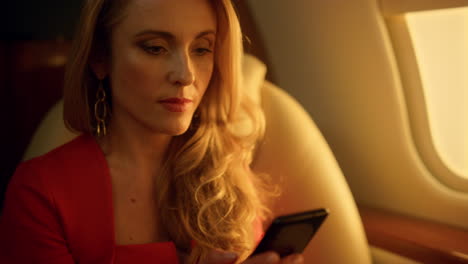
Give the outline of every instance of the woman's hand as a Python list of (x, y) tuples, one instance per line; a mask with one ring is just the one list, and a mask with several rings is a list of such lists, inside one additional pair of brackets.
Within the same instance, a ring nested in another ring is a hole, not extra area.
[[(279, 255), (273, 252), (268, 252), (260, 254), (251, 257), (242, 263), (245, 264), (304, 264), (303, 256), (300, 254), (293, 254), (284, 258), (280, 259)], [(207, 255), (205, 259), (199, 262), (201, 264), (231, 264), (235, 262), (238, 256), (234, 253), (225, 252), (217, 251), (212, 251)]]

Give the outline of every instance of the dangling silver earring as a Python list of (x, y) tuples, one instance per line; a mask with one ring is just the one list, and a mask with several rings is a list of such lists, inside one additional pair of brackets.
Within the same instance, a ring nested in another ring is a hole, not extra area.
[(108, 108), (106, 93), (103, 87), (102, 80), (100, 80), (96, 94), (96, 101), (94, 107), (94, 114), (96, 121), (96, 135), (99, 137), (105, 136), (107, 134), (106, 125), (106, 120), (108, 109)]

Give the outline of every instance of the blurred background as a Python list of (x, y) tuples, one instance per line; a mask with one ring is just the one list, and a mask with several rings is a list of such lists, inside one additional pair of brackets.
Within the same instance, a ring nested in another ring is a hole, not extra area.
[(0, 96), (2, 100), (0, 115), (0, 121), (2, 125), (0, 132), (2, 162), (0, 164), (0, 190), (2, 205), (6, 185), (20, 160), (32, 134), (45, 113), (62, 95), (61, 86), (66, 53), (69, 48), (69, 41), (72, 37), (75, 25), (79, 15), (81, 0), (60, 1), (56, 0), (35, 1), (31, 0), (16, 0), (3, 3), (0, 18)]
[(6, 1), (3, 5), (1, 19), (1, 24), (2, 40), (51, 40), (59, 38), (71, 39), (75, 25), (79, 15), (79, 11), (82, 4), (82, 0), (70, 0), (66, 1), (52, 0), (35, 1), (31, 0), (17, 0), (15, 1)]

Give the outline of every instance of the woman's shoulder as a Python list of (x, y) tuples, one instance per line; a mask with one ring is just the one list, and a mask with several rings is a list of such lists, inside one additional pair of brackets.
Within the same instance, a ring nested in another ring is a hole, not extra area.
[[(112, 217), (112, 191), (109, 177), (95, 177), (104, 172), (105, 167), (105, 157), (101, 154), (99, 146), (91, 136), (79, 136), (71, 141), (52, 150), (45, 154), (21, 163), (9, 183), (5, 195), (3, 210), (0, 219), (0, 246), (6, 248), (11, 248), (15, 259), (22, 258), (27, 260), (10, 263), (36, 263), (31, 259), (42, 259), (49, 263), (73, 263), (71, 252), (77, 257), (81, 249), (99, 248), (103, 246), (111, 250), (112, 232), (109, 228), (108, 222)], [(24, 249), (29, 253), (25, 255), (17, 250)], [(10, 247), (4, 247), (7, 243)], [(57, 261), (51, 261), (55, 257)], [(97, 254), (102, 251), (96, 250)]]
[(64, 179), (63, 175), (74, 174), (78, 173), (81, 170), (95, 166), (101, 163), (99, 158), (101, 150), (92, 136), (83, 134), (64, 144), (42, 155), (20, 163), (15, 172), (15, 174), (12, 178), (12, 181), (21, 181), (21, 182), (34, 180), (31, 178), (38, 178), (38, 175), (42, 175), (42, 177), (47, 177), (46, 181), (53, 180), (57, 175)]
[(72, 140), (57, 147), (44, 154), (30, 159), (21, 163), (21, 165), (39, 165), (45, 163), (59, 164), (62, 163), (79, 162), (84, 159), (90, 155), (94, 155), (99, 154), (100, 149), (95, 140), (91, 135), (85, 134), (81, 134)]

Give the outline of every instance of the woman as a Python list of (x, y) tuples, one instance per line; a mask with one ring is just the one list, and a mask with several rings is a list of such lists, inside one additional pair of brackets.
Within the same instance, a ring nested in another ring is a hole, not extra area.
[[(83, 134), (76, 139), (40, 157), (21, 164), (10, 183), (1, 220), (1, 263), (220, 263), (302, 263), (302, 256), (296, 255), (281, 259), (272, 252), (246, 259), (260, 238), (258, 221), (265, 218), (268, 211), (263, 202), (267, 191), (256, 174), (249, 169), (253, 149), (263, 127), (260, 110), (240, 94), (241, 31), (230, 0), (88, 0), (85, 4), (67, 71), (64, 98), (64, 120), (70, 130)], [(242, 111), (247, 112), (254, 125), (250, 135), (236, 135), (234, 127)]]

